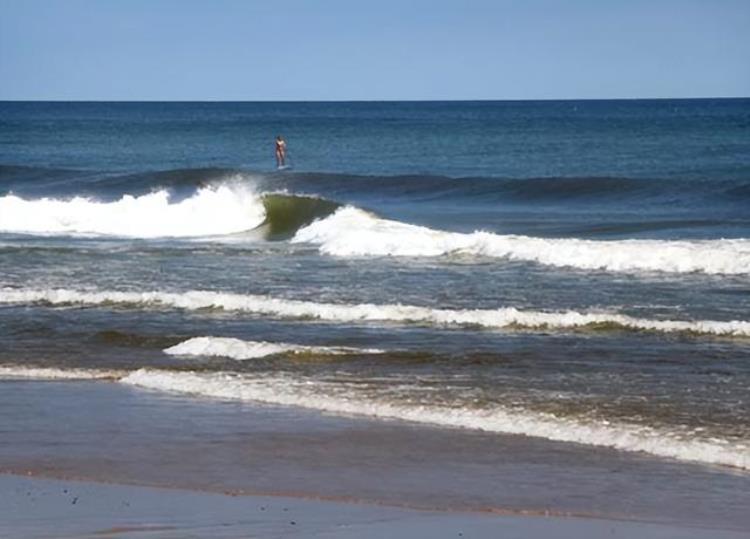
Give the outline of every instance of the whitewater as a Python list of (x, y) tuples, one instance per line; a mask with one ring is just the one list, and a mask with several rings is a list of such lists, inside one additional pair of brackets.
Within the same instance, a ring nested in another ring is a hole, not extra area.
[[(293, 232), (290, 243), (317, 245), (321, 253), (338, 257), (449, 257), (466, 255), (504, 260), (530, 262), (554, 267), (619, 272), (703, 273), (713, 275), (750, 275), (750, 239), (672, 240), (591, 240), (575, 238), (551, 238), (501, 234), (481, 230), (470, 233), (457, 233), (381, 218), (372, 213), (353, 206), (343, 206), (327, 216), (315, 216), (301, 220), (299, 229)], [(268, 216), (263, 197), (252, 184), (236, 179), (202, 187), (187, 197), (176, 201), (166, 188), (141, 196), (124, 195), (116, 201), (104, 202), (87, 197), (27, 199), (11, 194), (0, 197), (0, 232), (47, 235), (85, 235), (133, 238), (185, 238), (222, 242), (222, 237), (260, 229), (266, 224)], [(304, 211), (301, 205), (291, 203), (286, 212)], [(239, 241), (258, 241), (258, 236), (242, 236)], [(294, 215), (280, 215), (275, 219), (294, 220)], [(289, 195), (289, 199), (298, 201), (305, 197)]]
[(240, 360), (256, 359), (274, 355), (287, 354), (310, 357), (315, 356), (358, 354), (382, 354), (384, 350), (374, 349), (360, 349), (349, 347), (313, 346), (296, 344), (260, 341), (250, 341), (233, 338), (210, 336), (200, 336), (191, 338), (163, 350), (164, 354), (187, 357), (222, 357)]
[(0, 232), (53, 235), (96, 235), (137, 238), (194, 237), (230, 234), (254, 229), (262, 223), (265, 217), (265, 212), (259, 197), (249, 188), (226, 185), (199, 188), (188, 198), (174, 201), (171, 191), (164, 189), (138, 196), (126, 194), (117, 200), (109, 202), (100, 201), (89, 197), (78, 196), (67, 199), (51, 198), (27, 199), (11, 194), (0, 197)]
[(400, 304), (347, 304), (325, 303), (279, 298), (269, 296), (193, 290), (178, 292), (151, 291), (147, 292), (95, 291), (83, 291), (71, 289), (18, 289), (5, 287), (0, 290), (0, 304), (84, 305), (105, 306), (116, 304), (138, 308), (174, 308), (194, 311), (213, 309), (250, 313), (296, 319), (314, 319), (333, 322), (373, 322), (407, 324), (427, 324), (444, 327), (459, 326), (505, 329), (517, 328), (571, 330), (579, 328), (603, 329), (612, 328), (659, 332), (738, 337), (750, 337), (750, 320), (663, 320), (638, 318), (616, 313), (591, 313), (572, 311), (553, 312), (525, 311), (512, 307), (503, 307), (495, 309), (442, 309)]
[(411, 405), (359, 394), (356, 390), (342, 391), (341, 387), (320, 381), (302, 380), (287, 376), (271, 376), (260, 378), (228, 373), (180, 373), (147, 369), (141, 369), (122, 378), (121, 383), (155, 390), (193, 394), (198, 396), (309, 408), (321, 411), (409, 421), (449, 427), (465, 428), (509, 434), (517, 434), (649, 454), (681, 460), (728, 466), (743, 469), (750, 469), (750, 444), (728, 443), (713, 439), (690, 439), (690, 432), (667, 432), (639, 425), (611, 423), (607, 421), (588, 422), (559, 418), (553, 415), (512, 410), (499, 406), (488, 409), (471, 409), (442, 406), (427, 406)]
[[(306, 379), (287, 374), (257, 376), (228, 372), (173, 371), (145, 368), (130, 372), (119, 370), (42, 368), (18, 365), (0, 367), (0, 380), (28, 379), (58, 381), (114, 381), (127, 385), (151, 390), (192, 395), (197, 397), (306, 408), (323, 412), (412, 422), (445, 427), (537, 437), (560, 442), (570, 442), (631, 452), (638, 452), (690, 462), (726, 466), (745, 470), (750, 469), (750, 442), (728, 441), (696, 435), (696, 431), (686, 426), (667, 430), (631, 423), (562, 418), (551, 414), (498, 406), (476, 409), (442, 405), (420, 405), (392, 398), (388, 392), (382, 394), (360, 393), (357, 383), (345, 384), (330, 381)], [(214, 349), (207, 348), (199, 337), (164, 351), (174, 355), (221, 356), (243, 360), (284, 353), (343, 354), (358, 352), (350, 349), (267, 343), (244, 343), (247, 348), (238, 347), (239, 339), (230, 345), (230, 339), (213, 338)], [(406, 395), (410, 386), (408, 381), (401, 381), (397, 387)], [(380, 351), (359, 351), (363, 353), (380, 353)]]
[(503, 235), (482, 231), (466, 234), (446, 232), (379, 218), (358, 208), (348, 207), (339, 210), (333, 215), (301, 229), (291, 241), (319, 244), (322, 253), (338, 256), (370, 256), (435, 257), (449, 255), (469, 255), (535, 262), (551, 266), (577, 268), (587, 270), (630, 271), (654, 271), (680, 273), (703, 272), (709, 274), (750, 274), (750, 239), (687, 241), (645, 240), (621, 240), (599, 241), (570, 238), (541, 238), (513, 235)]

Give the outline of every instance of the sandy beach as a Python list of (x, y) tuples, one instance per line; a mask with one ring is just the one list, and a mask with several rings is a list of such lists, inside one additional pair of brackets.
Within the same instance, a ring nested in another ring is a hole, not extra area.
[(635, 522), (542, 516), (496, 515), (476, 513), (419, 511), (378, 505), (345, 503), (276, 496), (236, 496), (190, 491), (0, 475), (0, 535), (9, 538), (88, 538), (105, 537), (128, 538), (191, 538), (195, 537), (236, 538), (254, 537), (377, 538), (393, 537), (488, 538), (500, 537), (514, 539), (542, 537), (575, 538), (615, 537), (620, 538), (696, 538), (737, 539), (748, 537), (747, 533)]

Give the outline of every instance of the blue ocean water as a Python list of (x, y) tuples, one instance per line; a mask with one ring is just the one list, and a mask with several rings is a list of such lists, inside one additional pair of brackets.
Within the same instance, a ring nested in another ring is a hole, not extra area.
[[(746, 99), (618, 101), (362, 103), (0, 103), (0, 372), (3, 376), (116, 378), (130, 385), (212, 398), (237, 399), (539, 437), (741, 469), (750, 469), (750, 177), (750, 100)], [(287, 139), (291, 170), (276, 171), (273, 152), (277, 133)]]
[(289, 142), (291, 160), (297, 171), (378, 175), (428, 174), (455, 177), (606, 177), (695, 180), (747, 179), (750, 163), (748, 155), (749, 103), (748, 99), (703, 99), (695, 100), (662, 100), (497, 102), (207, 103), (79, 103), (1, 102), (2, 138), (0, 162), (6, 164), (131, 172), (209, 166), (269, 170), (273, 164), (273, 138), (282, 133)]

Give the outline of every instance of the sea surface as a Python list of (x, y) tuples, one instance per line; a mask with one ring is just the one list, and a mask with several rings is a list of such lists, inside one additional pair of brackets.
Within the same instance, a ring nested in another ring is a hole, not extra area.
[[(750, 99), (602, 101), (315, 103), (0, 103), (0, 378), (97, 379), (200, 399), (238, 400), (384, 421), (401, 420), (456, 429), (522, 435), (744, 472), (750, 468)], [(275, 171), (274, 138), (279, 133), (288, 141), (290, 170)]]

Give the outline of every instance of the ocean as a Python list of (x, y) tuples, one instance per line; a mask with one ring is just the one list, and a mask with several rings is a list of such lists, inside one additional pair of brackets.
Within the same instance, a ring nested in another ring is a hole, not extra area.
[[(0, 373), (2, 380), (99, 380), (208, 403), (240, 401), (335, 416), (423, 424), (468, 434), (480, 431), (549, 440), (746, 473), (750, 459), (750, 99), (503, 102), (176, 103), (2, 102), (0, 108)], [(288, 143), (290, 170), (275, 171), (274, 138), (280, 133)], [(0, 409), (0, 425), (15, 411)]]

